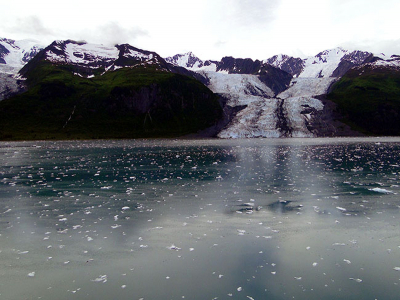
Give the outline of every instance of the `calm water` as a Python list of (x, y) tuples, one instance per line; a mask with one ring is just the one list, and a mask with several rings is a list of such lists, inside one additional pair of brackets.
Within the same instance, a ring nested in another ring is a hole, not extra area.
[(398, 299), (400, 292), (400, 235), (399, 228), (400, 198), (400, 139), (308, 139), (204, 140), (196, 141), (180, 140), (0, 143), (0, 300), (36, 299), (287, 299)]

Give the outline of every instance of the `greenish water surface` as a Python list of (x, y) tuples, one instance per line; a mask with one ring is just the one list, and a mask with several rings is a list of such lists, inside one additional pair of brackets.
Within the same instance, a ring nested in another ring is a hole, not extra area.
[(236, 299), (398, 299), (400, 279), (399, 187), (400, 165), (400, 138), (366, 138), (362, 139), (264, 139), (242, 140), (148, 140), (44, 142), (0, 142), (0, 298), (10, 300), (33, 299)]

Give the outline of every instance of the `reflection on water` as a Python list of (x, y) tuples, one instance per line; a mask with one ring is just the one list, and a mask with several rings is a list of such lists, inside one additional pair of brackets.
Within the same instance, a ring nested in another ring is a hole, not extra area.
[(29, 299), (397, 299), (400, 285), (399, 186), (400, 163), (399, 159), (400, 139), (371, 139), (189, 140), (0, 143), (0, 299)]

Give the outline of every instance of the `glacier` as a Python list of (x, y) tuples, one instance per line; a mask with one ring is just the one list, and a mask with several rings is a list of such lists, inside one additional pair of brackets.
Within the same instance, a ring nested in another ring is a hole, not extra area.
[(33, 40), (20, 40), (18, 41), (10, 39), (0, 38), (0, 101), (9, 97), (23, 90), (18, 73), (21, 68), (44, 47), (37, 41)]
[[(285, 91), (275, 94), (271, 88), (261, 81), (259, 75), (249, 74), (236, 74), (226, 70), (217, 71), (217, 67), (213, 64), (213, 70), (210, 70), (210, 66), (205, 66), (200, 59), (196, 58), (192, 52), (175, 56), (165, 60), (198, 73), (205, 77), (207, 85), (211, 90), (227, 99), (226, 105), (233, 107), (243, 107), (226, 126), (216, 135), (220, 138), (255, 138), (260, 137), (269, 138), (292, 137), (313, 137), (317, 135), (309, 128), (315, 115), (324, 109), (323, 103), (315, 97), (326, 93), (330, 86), (338, 79), (333, 74), (342, 60), (349, 52), (340, 48), (337, 48), (323, 52), (316, 56), (307, 58), (301, 62), (301, 72), (294, 74), (289, 86)], [(269, 60), (275, 66), (281, 66), (291, 58), (282, 54)], [(264, 65), (268, 60), (263, 60)], [(234, 72), (238, 71), (235, 66)], [(299, 60), (295, 60), (298, 65)]]
[[(400, 69), (400, 56), (387, 57), (383, 54), (374, 54), (369, 52), (354, 50), (347, 50), (340, 47), (323, 51), (314, 56), (303, 58), (292, 57), (284, 54), (280, 54), (264, 60), (240, 59), (225, 57), (220, 61), (203, 61), (190, 52), (166, 58), (167, 62), (187, 69), (203, 76), (203, 81), (213, 92), (218, 94), (226, 100), (226, 107), (235, 108), (235, 115), (229, 119), (229, 123), (216, 135), (221, 138), (281, 137), (305, 137), (330, 136), (338, 134), (338, 127), (343, 128), (343, 134), (351, 133), (344, 124), (334, 120), (333, 114), (334, 106), (322, 96), (327, 94), (332, 85), (337, 81), (350, 69), (369, 65), (373, 68), (385, 67)], [(290, 83), (282, 89), (265, 80), (265, 75), (275, 76), (271, 67), (285, 72), (291, 75)]]

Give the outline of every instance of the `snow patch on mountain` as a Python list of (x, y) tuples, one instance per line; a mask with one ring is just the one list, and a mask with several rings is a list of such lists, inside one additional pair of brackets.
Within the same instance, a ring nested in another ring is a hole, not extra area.
[(124, 57), (129, 58), (134, 58), (142, 60), (151, 60), (155, 57), (154, 56), (153, 54), (147, 54), (131, 49), (129, 49), (129, 51), (123, 55)]
[(373, 64), (376, 66), (390, 67), (395, 68), (400, 68), (400, 60), (396, 60), (392, 61), (378, 61)]
[(48, 61), (55, 63), (68, 63), (88, 65), (91, 64), (91, 68), (95, 68), (99, 66), (99, 62), (102, 66), (106, 62), (114, 61), (118, 58), (119, 50), (115, 47), (106, 47), (102, 45), (89, 44), (85, 43), (76, 43), (72, 42), (56, 41), (57, 45), (54, 45), (54, 48), (46, 52), (46, 56)]

